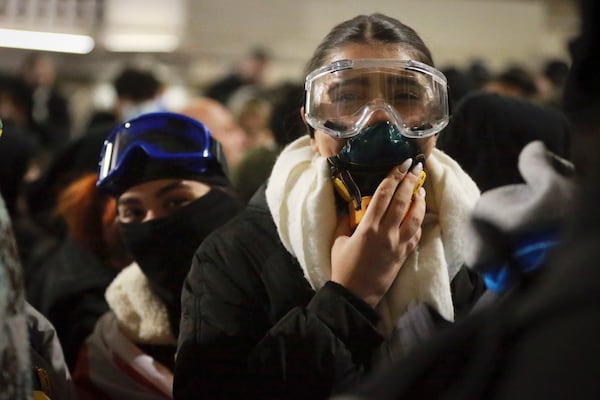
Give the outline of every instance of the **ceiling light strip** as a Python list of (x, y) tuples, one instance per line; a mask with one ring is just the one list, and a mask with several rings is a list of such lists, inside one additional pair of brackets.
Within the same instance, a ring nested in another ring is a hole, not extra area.
[(85, 35), (33, 31), (4, 29), (0, 29), (0, 47), (4, 47), (67, 53), (82, 54), (90, 53), (93, 49), (95, 44), (92, 37)]

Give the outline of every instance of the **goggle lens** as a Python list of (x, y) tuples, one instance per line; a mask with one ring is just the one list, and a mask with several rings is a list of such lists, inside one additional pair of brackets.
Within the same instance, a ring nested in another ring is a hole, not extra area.
[(124, 123), (114, 130), (105, 141), (101, 156), (98, 181), (100, 185), (106, 180), (118, 172), (123, 163), (136, 151), (143, 151), (148, 158), (156, 160), (173, 161), (190, 161), (190, 167), (197, 165), (199, 160), (217, 160), (219, 156), (216, 152), (216, 143), (212, 139), (210, 133), (203, 125), (192, 119), (183, 115), (168, 113), (151, 113), (140, 116)]
[(305, 110), (309, 124), (316, 129), (322, 130), (336, 137), (348, 137), (357, 134), (360, 127), (378, 110), (383, 110), (394, 114), (405, 136), (416, 137), (428, 136), (440, 130), (448, 121), (447, 91), (445, 78), (437, 70), (420, 63), (373, 59), (375, 60), (356, 60), (348, 61), (349, 65), (335, 63), (316, 71), (308, 76), (306, 85), (307, 95)]

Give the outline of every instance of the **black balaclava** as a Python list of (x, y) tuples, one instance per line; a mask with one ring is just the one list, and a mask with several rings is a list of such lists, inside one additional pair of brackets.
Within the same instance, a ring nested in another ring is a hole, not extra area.
[(190, 268), (194, 253), (205, 238), (215, 229), (222, 225), (234, 216), (240, 209), (240, 203), (234, 195), (220, 188), (212, 187), (207, 194), (197, 199), (166, 217), (140, 223), (119, 223), (123, 238), (134, 259), (150, 282), (153, 291), (163, 302), (166, 306), (171, 329), (176, 338), (178, 335), (181, 310), (180, 295), (184, 280)]

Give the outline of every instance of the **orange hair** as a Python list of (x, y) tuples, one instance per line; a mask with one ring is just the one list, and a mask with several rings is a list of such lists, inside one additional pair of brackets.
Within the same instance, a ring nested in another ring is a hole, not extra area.
[(105, 231), (107, 227), (114, 224), (116, 213), (116, 202), (111, 196), (103, 192), (96, 187), (97, 174), (89, 173), (76, 180), (69, 185), (60, 193), (56, 209), (56, 213), (63, 218), (67, 226), (69, 235), (74, 241), (102, 257), (106, 256), (107, 248), (105, 237)]

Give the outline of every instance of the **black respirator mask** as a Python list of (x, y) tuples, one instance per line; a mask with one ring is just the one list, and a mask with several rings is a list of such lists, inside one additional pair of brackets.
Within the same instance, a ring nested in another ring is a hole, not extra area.
[[(377, 187), (393, 168), (411, 157), (415, 166), (419, 162), (424, 164), (425, 158), (415, 140), (402, 135), (398, 127), (387, 120), (368, 127), (349, 139), (341, 150), (339, 154), (328, 158), (332, 177), (336, 191), (348, 204), (353, 228), (358, 224), (369, 202)], [(426, 176), (423, 171), (420, 178), (421, 185)]]

